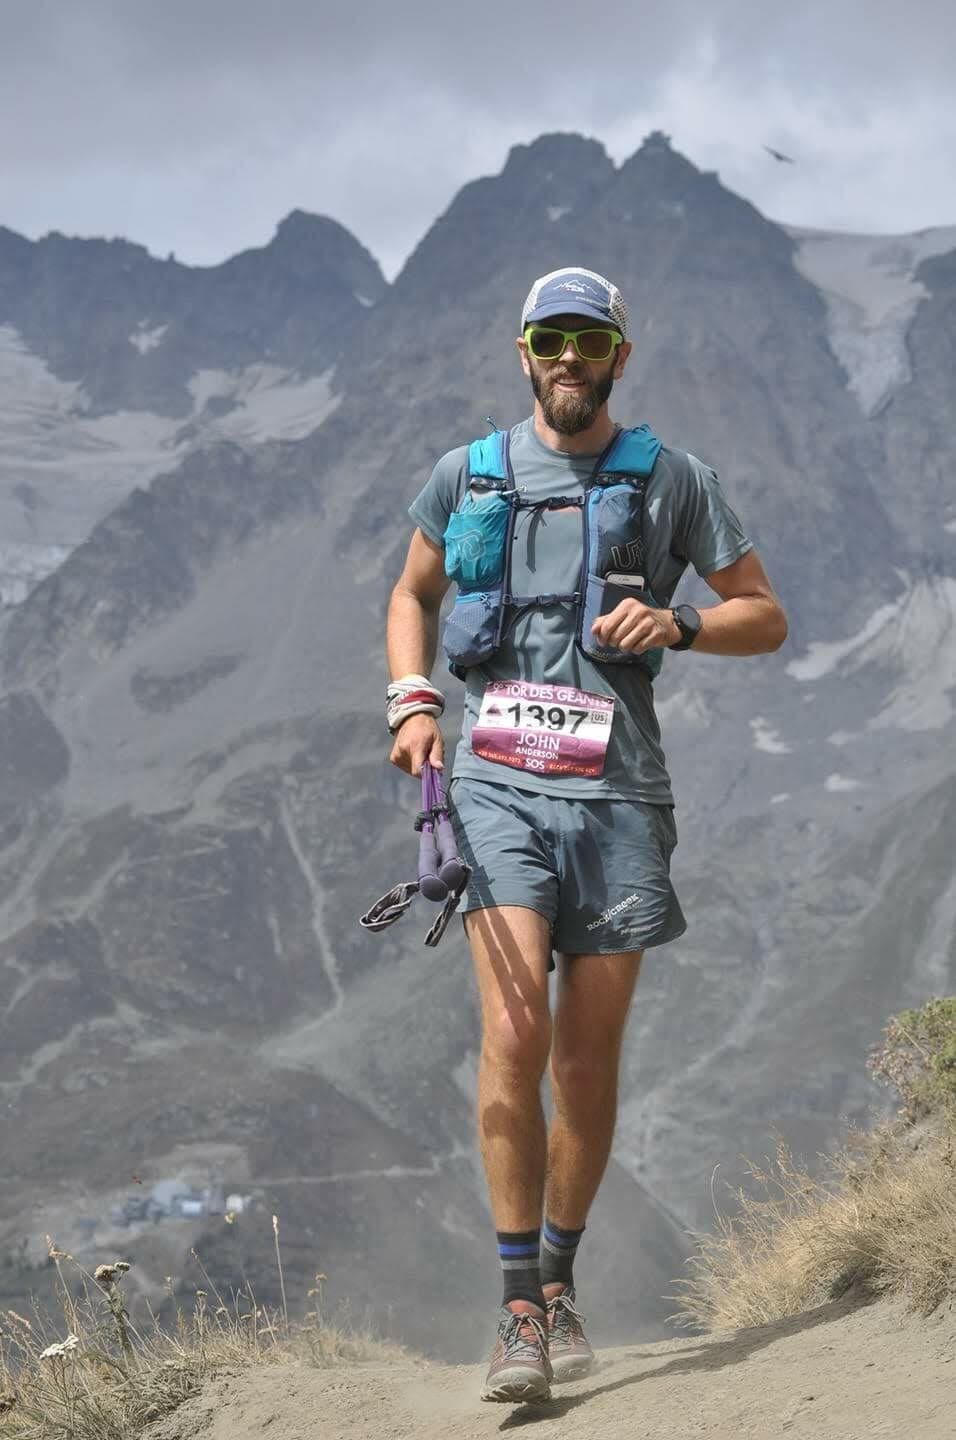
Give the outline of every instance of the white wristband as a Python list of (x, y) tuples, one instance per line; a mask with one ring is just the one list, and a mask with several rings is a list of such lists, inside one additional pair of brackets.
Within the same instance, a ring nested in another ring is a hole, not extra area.
[(387, 688), (386, 703), (386, 718), (389, 731), (394, 734), (404, 720), (417, 713), (424, 713), (437, 717), (442, 714), (445, 706), (444, 696), (423, 675), (411, 674), (390, 682)]

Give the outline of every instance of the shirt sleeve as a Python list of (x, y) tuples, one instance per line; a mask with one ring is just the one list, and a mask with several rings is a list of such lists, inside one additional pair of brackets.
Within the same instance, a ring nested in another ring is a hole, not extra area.
[(692, 455), (687, 454), (686, 490), (681, 499), (675, 539), (677, 549), (684, 560), (693, 565), (698, 574), (703, 578), (730, 565), (753, 548), (753, 544), (724, 494), (714, 470)]
[(434, 468), (427, 483), (409, 507), (409, 515), (430, 541), (443, 546), (445, 533), (450, 515), (458, 506), (466, 468), (467, 447), (460, 447), (443, 455)]

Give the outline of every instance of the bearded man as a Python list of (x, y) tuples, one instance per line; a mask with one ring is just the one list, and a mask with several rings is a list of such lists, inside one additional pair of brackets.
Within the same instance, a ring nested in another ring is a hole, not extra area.
[[(787, 636), (787, 621), (762, 565), (711, 469), (691, 454), (661, 444), (646, 426), (624, 431), (608, 415), (608, 400), (632, 353), (627, 307), (615, 285), (593, 271), (571, 266), (537, 279), (523, 306), (517, 349), (534, 395), (534, 414), (513, 428), (444, 455), (409, 510), (416, 528), (388, 609), (387, 642), (391, 700), (413, 697), (393, 726), (392, 762), (412, 774), (443, 763), (440, 692), (428, 682), (437, 655), (440, 604), (452, 581), (459, 589), (443, 635), (452, 670), (466, 683), (465, 715), (448, 789), (461, 854), (473, 870), (463, 909), (483, 1016), (477, 1123), (504, 1284), (497, 1336), (482, 1398), (503, 1401), (549, 1398), (551, 1383), (587, 1374), (595, 1360), (576, 1301), (573, 1261), (609, 1157), (616, 1119), (619, 1060), (627, 1017), (644, 950), (675, 940), (686, 925), (668, 874), (676, 837), (671, 790), (654, 710), (653, 680), (665, 650), (741, 657), (776, 650)], [(688, 564), (707, 581), (718, 602), (701, 610), (669, 603)], [(540, 1098), (545, 1069), (549, 1071), (554, 1115), (548, 1131)], [(548, 977), (557, 956), (558, 975), (553, 1016)]]

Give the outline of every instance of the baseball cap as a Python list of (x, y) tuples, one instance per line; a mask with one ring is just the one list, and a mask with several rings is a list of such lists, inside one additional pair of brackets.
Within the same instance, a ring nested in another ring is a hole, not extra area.
[(521, 331), (528, 325), (562, 314), (578, 314), (614, 325), (621, 333), (623, 338), (627, 340), (629, 319), (627, 307), (618, 288), (601, 275), (581, 267), (567, 267), (547, 273), (534, 282), (522, 308)]

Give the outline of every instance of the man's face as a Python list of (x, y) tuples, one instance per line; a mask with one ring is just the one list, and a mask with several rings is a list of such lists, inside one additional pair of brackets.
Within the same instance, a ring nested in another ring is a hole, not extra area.
[[(589, 428), (610, 396), (614, 381), (621, 374), (631, 346), (626, 342), (617, 347), (609, 360), (599, 362), (581, 359), (570, 340), (560, 356), (553, 360), (540, 360), (532, 355), (523, 339), (518, 340), (523, 366), (530, 379), (533, 391), (548, 425), (559, 434), (574, 435)], [(543, 320), (542, 325), (568, 331), (615, 328), (581, 315), (568, 314)]]

